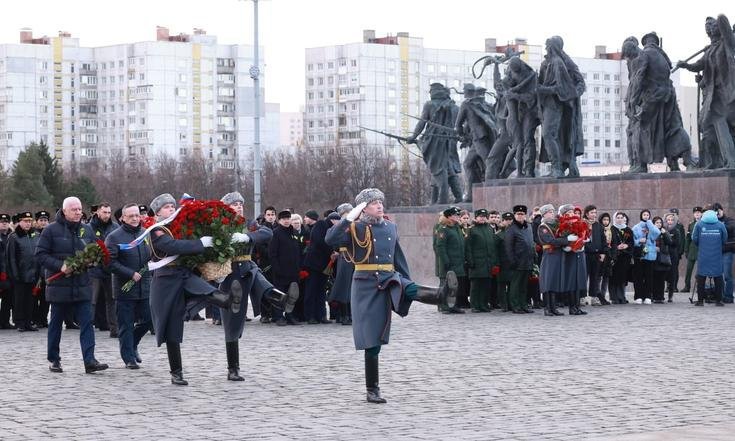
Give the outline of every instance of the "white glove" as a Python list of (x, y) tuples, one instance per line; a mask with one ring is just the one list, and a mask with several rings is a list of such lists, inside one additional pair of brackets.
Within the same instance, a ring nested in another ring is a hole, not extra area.
[(233, 234), (231, 239), (231, 243), (249, 243), (250, 241), (250, 237), (246, 234), (237, 232)]
[(364, 202), (359, 204), (355, 207), (346, 215), (345, 219), (350, 220), (348, 221), (353, 221), (359, 217), (359, 216), (367, 205), (367, 204), (368, 203)]
[(569, 234), (567, 237), (568, 242), (575, 242), (578, 238), (578, 236), (573, 234)]
[(209, 236), (203, 236), (205, 237), (201, 237), (200, 240), (205, 248), (208, 247), (213, 247), (214, 245), (213, 241), (213, 237)]

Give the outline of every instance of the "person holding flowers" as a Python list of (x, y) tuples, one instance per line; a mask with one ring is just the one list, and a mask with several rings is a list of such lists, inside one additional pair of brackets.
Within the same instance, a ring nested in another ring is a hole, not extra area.
[(124, 250), (118, 248), (118, 244), (131, 242), (143, 232), (140, 212), (138, 204), (128, 204), (123, 207), (120, 226), (109, 234), (105, 241), (111, 255), (110, 269), (112, 274), (112, 295), (115, 301), (120, 355), (128, 369), (139, 369), (140, 357), (138, 350), (139, 343), (144, 335), (152, 329), (152, 325), (149, 301), (149, 297), (152, 274), (147, 269), (147, 265), (151, 257), (150, 240), (145, 240), (133, 248)]
[[(247, 240), (245, 234), (234, 232), (238, 222), (242, 224), (233, 211), (220, 201), (188, 201), (177, 211), (174, 197), (167, 193), (158, 196), (149, 204), (159, 222), (150, 227), (151, 250), (153, 257), (148, 269), (155, 269), (150, 290), (150, 304), (157, 345), (166, 344), (172, 384), (183, 385), (189, 384), (183, 377), (180, 345), (183, 340), (184, 323), (200, 312), (207, 303), (239, 313), (243, 291), (234, 289), (227, 295), (195, 273), (195, 268), (208, 279), (223, 277), (231, 272), (230, 261), (235, 252), (230, 242), (243, 242)], [(224, 270), (224, 275), (210, 274), (211, 264), (217, 269)], [(133, 242), (119, 248), (133, 247)]]
[(545, 306), (544, 316), (557, 316), (565, 315), (556, 308), (556, 295), (568, 291), (564, 284), (563, 264), (564, 260), (564, 253), (563, 248), (570, 245), (570, 239), (575, 239), (574, 235), (561, 236), (557, 234), (559, 227), (559, 221), (556, 215), (554, 205), (546, 204), (539, 208), (542, 220), (538, 228), (538, 240), (543, 252), (540, 268), (540, 290), (543, 294)]
[(227, 309), (222, 309), (221, 314), (224, 329), (228, 368), (228, 381), (244, 381), (243, 377), (239, 375), (239, 340), (242, 336), (246, 320), (247, 296), (250, 295), (255, 316), (260, 314), (261, 299), (264, 299), (272, 304), (275, 311), (285, 310), (288, 320), (299, 295), (297, 283), (286, 284), (287, 294), (275, 288), (265, 277), (258, 266), (253, 262), (251, 253), (254, 246), (269, 243), (274, 233), (269, 227), (244, 218), (244, 197), (238, 192), (232, 192), (223, 196), (221, 201), (234, 211), (237, 217), (236, 222), (240, 231), (245, 235), (243, 242), (233, 244), (235, 255), (232, 259), (231, 267), (232, 271), (220, 285), (220, 289), (225, 293), (234, 292), (239, 292), (243, 299), (243, 303), (237, 313)]
[(580, 293), (586, 289), (587, 281), (586, 259), (584, 252), (584, 245), (588, 238), (589, 230), (587, 224), (576, 211), (575, 206), (570, 204), (564, 204), (559, 207), (559, 227), (556, 232), (557, 237), (566, 237), (571, 243), (562, 248), (564, 252), (562, 260), (562, 272), (564, 280), (563, 285), (569, 296), (569, 315), (584, 315), (588, 313), (580, 308)]
[(91, 308), (92, 290), (88, 269), (101, 263), (107, 251), (103, 244), (96, 243), (93, 231), (81, 222), (82, 212), (82, 202), (76, 197), (68, 197), (63, 201), (62, 208), (56, 215), (55, 221), (47, 226), (41, 233), (35, 253), (38, 263), (43, 269), (47, 280), (46, 297), (51, 306), (51, 316), (48, 330), (47, 351), (47, 358), (50, 363), (50, 372), (63, 373), (59, 347), (63, 321), (68, 311), (72, 312), (80, 328), (79, 337), (86, 373), (92, 373), (107, 369), (109, 365), (98, 362), (94, 357), (95, 339), (92, 323), (92, 312)]

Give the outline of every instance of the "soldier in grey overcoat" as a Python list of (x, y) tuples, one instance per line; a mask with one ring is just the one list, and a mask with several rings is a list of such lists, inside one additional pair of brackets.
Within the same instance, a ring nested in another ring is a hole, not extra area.
[(347, 214), (343, 220), (328, 231), (325, 240), (331, 246), (336, 247), (347, 243), (347, 257), (356, 265), (352, 280), (351, 298), (353, 321), (353, 334), (356, 350), (365, 350), (365, 370), (367, 394), (367, 401), (374, 403), (386, 403), (379, 393), (378, 356), (381, 346), (389, 342), (392, 310), (402, 316), (406, 316), (411, 303), (416, 297), (418, 287), (410, 279), (407, 262), (400, 246), (396, 224), (383, 219), (383, 207), (384, 195), (379, 189), (371, 188), (360, 192), (355, 199), (356, 207)]
[[(268, 243), (273, 235), (273, 230), (252, 220), (246, 220), (243, 224), (244, 242), (232, 245), (237, 249), (237, 255), (233, 258), (231, 263), (232, 271), (219, 286), (220, 290), (226, 293), (239, 292), (244, 300), (242, 307), (235, 313), (229, 308), (221, 308), (221, 314), (225, 338), (228, 368), (228, 381), (244, 381), (243, 377), (239, 375), (239, 345), (238, 341), (242, 336), (246, 320), (248, 293), (251, 299), (255, 316), (260, 315), (260, 307), (262, 299), (267, 300), (279, 309), (284, 309), (288, 314), (292, 311), (299, 294), (298, 287), (294, 282), (286, 294), (276, 289), (265, 277), (258, 266), (252, 261), (251, 252), (253, 246)], [(232, 192), (223, 196), (221, 201), (231, 207), (239, 217), (244, 215), (244, 197), (238, 192)]]
[[(239, 312), (242, 295), (242, 290), (232, 290), (228, 296), (195, 274), (190, 268), (179, 265), (173, 260), (155, 269), (150, 290), (150, 299), (151, 315), (158, 346), (166, 342), (172, 384), (187, 385), (187, 381), (183, 379), (180, 344), (183, 340), (184, 321), (188, 321), (209, 303), (213, 305), (232, 310), (233, 314)], [(159, 262), (171, 256), (199, 254), (203, 253), (205, 248), (213, 246), (213, 237), (203, 237), (198, 240), (187, 240), (175, 239), (168, 228), (161, 226), (153, 229), (150, 234), (153, 262)], [(177, 201), (169, 194), (158, 195), (149, 205), (159, 221), (167, 218), (174, 214)], [(237, 242), (245, 241), (242, 233), (232, 239)]]
[(568, 237), (557, 237), (557, 232), (559, 225), (554, 206), (548, 203), (539, 208), (542, 220), (538, 228), (538, 243), (542, 246), (543, 253), (539, 271), (539, 288), (544, 297), (545, 307), (544, 316), (554, 316), (565, 315), (556, 308), (556, 295), (567, 291), (564, 286), (564, 277), (562, 272), (564, 253), (563, 248), (569, 244)]

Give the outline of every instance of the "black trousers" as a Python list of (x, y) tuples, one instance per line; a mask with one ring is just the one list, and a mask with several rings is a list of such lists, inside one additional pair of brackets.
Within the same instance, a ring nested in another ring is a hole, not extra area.
[(13, 288), (14, 293), (13, 314), (13, 320), (17, 328), (25, 328), (31, 325), (33, 314), (33, 305), (36, 298), (32, 295), (33, 283), (27, 283), (15, 282)]
[(592, 297), (598, 297), (600, 293), (600, 269), (601, 263), (599, 260), (599, 254), (585, 254), (588, 279), (588, 295)]
[(633, 271), (634, 273), (634, 291), (635, 289), (634, 298), (637, 299), (643, 299), (647, 298), (651, 299), (653, 294), (653, 277), (654, 275), (653, 266), (655, 262), (642, 259), (635, 259)]
[(13, 302), (14, 292), (12, 288), (10, 289), (5, 289), (0, 292), (0, 324), (8, 325), (10, 321), (11, 313), (13, 309)]
[[(720, 302), (722, 301), (723, 292), (724, 288), (724, 281), (723, 276), (719, 276), (715, 277), (712, 277), (715, 287), (715, 301)], [(707, 276), (701, 276), (697, 275), (696, 278), (698, 298), (698, 302), (705, 302), (705, 283)]]
[(653, 300), (665, 300), (665, 284), (669, 271), (653, 271)]

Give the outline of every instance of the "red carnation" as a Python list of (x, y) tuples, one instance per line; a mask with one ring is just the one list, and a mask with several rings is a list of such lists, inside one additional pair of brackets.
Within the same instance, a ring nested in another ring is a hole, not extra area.
[(309, 276), (309, 272), (305, 270), (300, 270), (299, 273), (299, 280), (303, 280), (307, 278)]
[(97, 245), (99, 246), (102, 253), (102, 258), (104, 265), (109, 265), (111, 258), (110, 253), (104, 242), (98, 239), (99, 240), (96, 240)]
[(6, 281), (8, 279), (7, 275), (8, 274), (4, 272), (0, 272), (0, 281)]
[(230, 219), (226, 217), (225, 216), (222, 220), (222, 224), (225, 225), (229, 225), (230, 223)]

